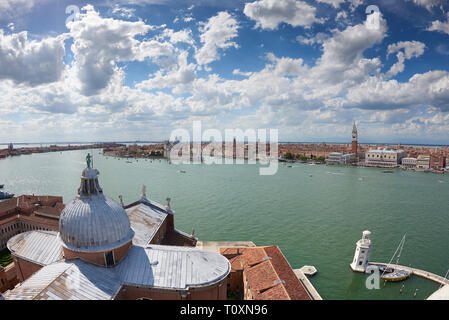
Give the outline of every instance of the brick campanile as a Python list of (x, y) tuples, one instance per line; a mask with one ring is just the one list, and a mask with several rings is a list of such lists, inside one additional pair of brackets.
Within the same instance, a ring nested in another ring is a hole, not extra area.
[(352, 134), (352, 152), (355, 156), (355, 161), (358, 162), (358, 147), (357, 134), (357, 130), (356, 125), (354, 120)]

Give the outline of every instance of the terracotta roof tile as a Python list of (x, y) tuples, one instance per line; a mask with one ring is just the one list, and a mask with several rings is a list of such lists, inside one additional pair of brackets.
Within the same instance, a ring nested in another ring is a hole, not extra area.
[[(266, 246), (268, 247), (221, 248), (220, 253), (227, 257), (231, 264), (233, 271), (238, 269), (238, 261), (242, 266), (254, 299), (271, 300), (309, 300), (311, 299), (303, 285), (298, 279), (285, 257), (277, 246)], [(233, 254), (239, 252), (238, 256)]]

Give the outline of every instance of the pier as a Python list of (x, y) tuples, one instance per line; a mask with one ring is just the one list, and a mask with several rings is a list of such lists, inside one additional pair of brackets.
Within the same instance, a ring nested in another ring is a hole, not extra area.
[(391, 267), (395, 269), (401, 269), (409, 272), (414, 275), (418, 277), (424, 278), (431, 281), (435, 282), (441, 285), (448, 285), (449, 283), (449, 279), (447, 279), (443, 277), (430, 272), (419, 269), (404, 266), (400, 265), (383, 263), (373, 262), (369, 262), (369, 265), (382, 266), (387, 266)]
[(298, 279), (303, 285), (312, 299), (315, 300), (323, 300), (308, 278), (301, 269), (303, 268), (299, 269), (293, 269), (293, 270), (295, 274)]

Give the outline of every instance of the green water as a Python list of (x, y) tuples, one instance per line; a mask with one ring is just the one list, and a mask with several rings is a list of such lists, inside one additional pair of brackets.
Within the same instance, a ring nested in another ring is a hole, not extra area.
[[(260, 176), (258, 165), (170, 165), (164, 160), (146, 161), (142, 159), (129, 165), (124, 159), (106, 158), (94, 150), (94, 166), (100, 170), (100, 182), (105, 193), (116, 200), (121, 193), (126, 204), (140, 198), (142, 184), (147, 185), (147, 196), (165, 205), (166, 196), (171, 196), (176, 227), (188, 233), (194, 228), (196, 236), (201, 240), (250, 240), (259, 245), (278, 245), (286, 256), (293, 268), (314, 264), (319, 273), (310, 279), (324, 299), (424, 299), (439, 287), (428, 280), (412, 277), (404, 283), (390, 283), (378, 290), (365, 289), (366, 275), (353, 273), (348, 266), (353, 257), (356, 241), (360, 239), (362, 230), (369, 229), (372, 233), (373, 246), (371, 261), (388, 262), (406, 231), (407, 238), (400, 262), (444, 276), (449, 266), (449, 175), (409, 172), (397, 170), (389, 174), (375, 168), (356, 168), (319, 165), (295, 164), (290, 168), (281, 165), (275, 176)], [(5, 184), (5, 190), (17, 194), (62, 195), (65, 203), (75, 196), (87, 151), (71, 151), (60, 153), (34, 154), (0, 160), (0, 184)], [(402, 294), (399, 288), (405, 284)]]

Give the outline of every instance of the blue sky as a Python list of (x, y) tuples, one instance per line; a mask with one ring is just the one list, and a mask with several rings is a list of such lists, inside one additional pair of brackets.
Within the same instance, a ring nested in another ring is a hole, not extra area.
[[(204, 129), (246, 128), (278, 128), (281, 141), (350, 141), (352, 121), (358, 122), (360, 142), (423, 143), (448, 144), (449, 132), (449, 4), (443, 0), (331, 0), (183, 1), (148, 0), (118, 1), (4, 0), (0, 7), (0, 142), (151, 140), (167, 139), (176, 128), (191, 129), (193, 120), (201, 120)], [(368, 24), (366, 10), (369, 5), (376, 5), (381, 12), (374, 18), (380, 23), (374, 28)], [(66, 7), (75, 5), (80, 14), (66, 25)]]

